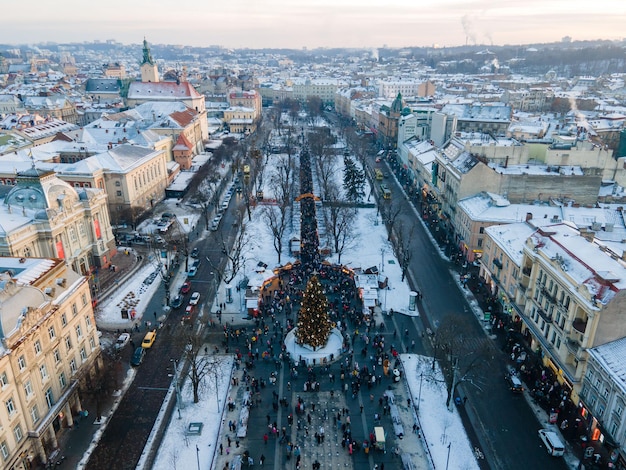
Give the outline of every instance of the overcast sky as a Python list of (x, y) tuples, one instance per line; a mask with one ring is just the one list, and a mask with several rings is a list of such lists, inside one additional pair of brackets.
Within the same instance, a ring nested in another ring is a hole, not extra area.
[(593, 39), (623, 39), (626, 35), (626, 0), (618, 0), (423, 0), (110, 0), (103, 2), (76, 0), (32, 0), (28, 2), (8, 0), (0, 19), (0, 42), (20, 44), (48, 41), (61, 42), (76, 42), (112, 39), (128, 44), (141, 42), (144, 36), (152, 43), (162, 43), (204, 46), (217, 45), (234, 48), (286, 47), (291, 48), (313, 47), (450, 46), (467, 44), (522, 44), (559, 41), (567, 35), (574, 40)]

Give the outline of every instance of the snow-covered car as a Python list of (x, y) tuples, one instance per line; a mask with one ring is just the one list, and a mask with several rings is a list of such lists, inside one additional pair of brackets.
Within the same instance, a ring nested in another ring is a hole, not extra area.
[(170, 305), (173, 309), (176, 309), (181, 307), (183, 303), (183, 298), (181, 295), (177, 295), (171, 300)]
[(198, 292), (194, 292), (191, 296), (189, 302), (190, 305), (196, 305), (199, 303), (200, 299), (200, 293)]
[(122, 333), (118, 338), (115, 343), (115, 349), (118, 350), (123, 349), (130, 340), (130, 334), (128, 333)]
[(198, 258), (199, 254), (199, 249), (197, 247), (192, 249), (190, 256), (193, 258)]

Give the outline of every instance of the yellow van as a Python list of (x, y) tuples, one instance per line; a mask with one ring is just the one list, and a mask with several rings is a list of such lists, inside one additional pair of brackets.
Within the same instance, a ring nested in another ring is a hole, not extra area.
[(156, 338), (156, 330), (152, 330), (147, 333), (146, 334), (141, 344), (142, 348), (147, 349), (151, 348)]
[(380, 169), (376, 169), (375, 172), (375, 176), (376, 180), (381, 181), (383, 180), (383, 174), (381, 170)]

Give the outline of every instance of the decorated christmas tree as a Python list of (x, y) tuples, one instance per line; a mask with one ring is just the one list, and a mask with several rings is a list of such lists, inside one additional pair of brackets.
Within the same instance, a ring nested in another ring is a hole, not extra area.
[(331, 325), (328, 314), (328, 302), (321, 285), (317, 277), (314, 272), (308, 283), (304, 293), (298, 318), (296, 336), (297, 342), (302, 345), (307, 345), (315, 349), (326, 345), (331, 331)]

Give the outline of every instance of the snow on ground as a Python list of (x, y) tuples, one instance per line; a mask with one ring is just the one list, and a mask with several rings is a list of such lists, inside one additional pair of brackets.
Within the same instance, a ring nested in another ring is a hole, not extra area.
[[(179, 469), (188, 470), (197, 468), (210, 469), (218, 440), (219, 429), (229, 389), (230, 379), (230, 374), (233, 364), (233, 357), (224, 357), (224, 363), (221, 368), (225, 373), (217, 378), (217, 391), (215, 385), (215, 375), (208, 375), (204, 377), (200, 387), (200, 399), (198, 403), (193, 403), (193, 393), (191, 381), (187, 380), (181, 390), (180, 416), (177, 404), (160, 445), (152, 470), (164, 470)], [(192, 435), (188, 433), (190, 423), (202, 423), (202, 429), (200, 435)], [(176, 399), (174, 393), (172, 399)]]
[(432, 358), (410, 354), (401, 354), (400, 357), (404, 367), (405, 375), (414, 403), (418, 408), (418, 416), (424, 443), (428, 446), (428, 450), (434, 463), (434, 468), (447, 468), (461, 470), (478, 469), (479, 467), (473, 450), (464, 429), (461, 418), (455, 405), (451, 411), (447, 409), (446, 404), (447, 391), (443, 375), (437, 364), (432, 371)]
[[(118, 288), (116, 289), (114, 293), (98, 306), (95, 314), (98, 327), (105, 329), (118, 329), (132, 328), (135, 322), (141, 323), (146, 308), (152, 297), (157, 290), (161, 281), (157, 271), (157, 266), (149, 262), (139, 270)], [(121, 310), (127, 310), (129, 313), (129, 318), (123, 320)], [(152, 284), (146, 284), (146, 280), (150, 278), (156, 272)], [(134, 311), (135, 319), (130, 318), (130, 311)]]
[[(219, 392), (220, 408), (216, 404), (215, 395), (205, 391), (198, 404), (192, 404), (190, 383), (186, 380), (182, 392), (184, 406), (180, 421), (175, 410), (161, 445), (154, 469), (173, 468), (172, 463), (176, 459), (176, 468), (195, 468), (198, 457), (202, 468), (209, 468), (217, 440), (223, 407), (229, 388), (229, 373), (220, 378)], [(450, 449), (450, 468), (467, 469), (479, 468), (477, 464), (457, 411), (448, 411), (445, 406), (446, 390), (431, 379), (430, 360), (413, 355), (402, 355), (409, 387), (416, 403), (420, 394), (420, 367), (428, 366), (428, 377), (425, 372), (422, 380), (419, 416), (422, 431), (437, 468), (443, 468)], [(408, 311), (410, 288), (401, 280), (402, 274), (387, 237), (386, 229), (376, 209), (362, 208), (358, 211), (354, 229), (355, 241), (342, 255), (341, 262), (352, 269), (377, 266), (381, 275), (388, 278), (389, 289), (379, 291), (379, 301), (384, 310), (389, 309), (409, 315), (417, 315), (418, 311)], [(245, 264), (230, 285), (236, 285), (245, 274), (249, 279), (249, 286), (260, 286), (264, 279), (271, 277), (273, 268), (296, 260), (289, 253), (288, 237), (284, 243), (280, 264), (273, 244), (272, 237), (262, 216), (262, 204), (253, 209), (252, 221), (247, 220), (247, 213), (243, 223), (250, 239), (244, 254)], [(120, 288), (118, 293), (108, 301), (106, 306), (100, 306), (98, 321), (110, 325), (120, 319), (119, 303), (129, 291), (140, 293), (140, 299), (149, 298), (158, 286), (158, 279), (146, 288), (142, 281), (156, 270), (156, 264), (148, 264)], [(173, 212), (181, 219), (187, 216), (197, 224), (197, 215), (192, 214), (192, 209), (178, 206), (175, 200), (167, 200), (160, 212)], [(188, 436), (184, 431), (193, 420), (205, 423), (201, 436)], [(145, 307), (142, 299), (135, 307), (139, 316), (144, 314)], [(199, 238), (209, 237), (211, 232), (200, 230)], [(223, 283), (219, 290), (219, 302), (223, 301), (224, 289)], [(334, 264), (338, 261), (336, 254), (327, 259)], [(185, 279), (183, 273), (176, 278), (179, 284)], [(267, 269), (258, 268), (258, 263), (266, 263)], [(336, 178), (341, 181), (342, 172), (336, 172)], [(291, 227), (291, 233), (298, 233), (298, 227)], [(173, 284), (172, 292), (180, 286)], [(269, 177), (264, 184), (269, 185)]]

